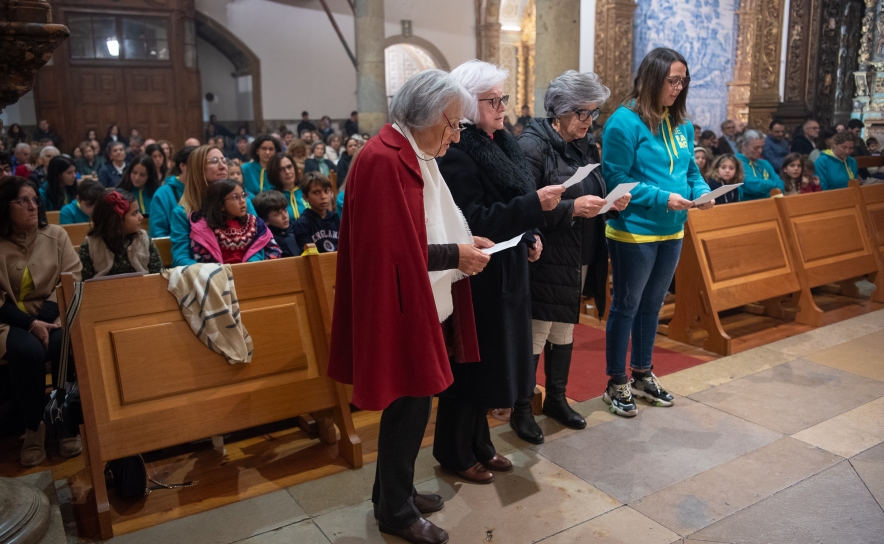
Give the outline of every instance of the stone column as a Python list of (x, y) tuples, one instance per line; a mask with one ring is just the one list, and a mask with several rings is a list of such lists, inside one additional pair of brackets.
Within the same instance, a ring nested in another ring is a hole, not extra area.
[(617, 108), (621, 100), (631, 92), (633, 83), (632, 67), (633, 63), (634, 13), (638, 5), (632, 0), (597, 0), (596, 7), (594, 70), (600, 79), (611, 91), (611, 98), (604, 104), (601, 123)]
[[(748, 121), (748, 105), (752, 72), (752, 66), (757, 23), (758, 19), (757, 0), (740, 0), (739, 7), (736, 12), (738, 29), (736, 39), (736, 55), (733, 80), (727, 83), (728, 87), (728, 96), (727, 115), (729, 119), (745, 125)], [(719, 127), (709, 127), (718, 132)], [(793, 0), (800, 3), (808, 0)]]
[(384, 9), (384, 0), (355, 0), (355, 42), (357, 62), (357, 109), (359, 113), (359, 126), (361, 131), (375, 135), (388, 120), (388, 103), (386, 94)]
[(497, 22), (490, 22), (481, 25), (480, 29), (481, 41), (480, 45), (481, 49), (480, 61), (481, 60), (494, 64), (500, 64), (501, 23)]
[(779, 93), (779, 84), (782, 32), (784, 16), (784, 0), (758, 0), (758, 18), (753, 50), (752, 74), (750, 87), (748, 123), (750, 128), (767, 130), (770, 122), (782, 99)]
[(546, 115), (543, 105), (544, 96), (551, 81), (567, 70), (579, 70), (580, 16), (580, 0), (536, 0), (536, 9), (535, 97), (534, 112), (535, 117), (542, 117)]

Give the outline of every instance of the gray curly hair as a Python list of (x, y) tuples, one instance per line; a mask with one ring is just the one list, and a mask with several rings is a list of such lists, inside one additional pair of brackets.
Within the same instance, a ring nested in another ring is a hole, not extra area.
[(589, 103), (596, 103), (599, 108), (609, 97), (612, 92), (603, 84), (595, 73), (589, 72), (581, 73), (573, 70), (569, 70), (557, 77), (550, 83), (544, 98), (544, 107), (548, 117), (555, 118), (573, 111)]

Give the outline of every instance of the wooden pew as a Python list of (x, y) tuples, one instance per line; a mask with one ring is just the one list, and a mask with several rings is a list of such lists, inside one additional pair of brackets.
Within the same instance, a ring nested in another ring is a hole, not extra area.
[(689, 210), (681, 258), (676, 273), (676, 297), (674, 313), (669, 326), (669, 338), (688, 344), (692, 343), (691, 329), (698, 325), (709, 334), (703, 348), (724, 355), (732, 354), (731, 337), (725, 333), (719, 318), (719, 312), (762, 300), (774, 299), (800, 291), (801, 287), (788, 245), (784, 221), (778, 210), (777, 203), (791, 199), (778, 198), (728, 204), (707, 211)]
[[(79, 247), (85, 239), (92, 226), (91, 222), (89, 223), (80, 223), (61, 225), (67, 232), (75, 249), (79, 249)], [(141, 225), (141, 228), (146, 231), (149, 231), (149, 222), (148, 218), (143, 218)]]
[(158, 251), (159, 251), (162, 262), (164, 268), (172, 268), (172, 249), (171, 242), (169, 237), (163, 237), (161, 238), (153, 238), (152, 240), (157, 247)]
[(863, 207), (859, 187), (849, 188), (802, 195), (798, 198), (776, 199), (780, 214), (785, 224), (789, 247), (795, 263), (801, 290), (798, 302), (800, 309), (795, 319), (800, 323), (816, 326), (822, 325), (823, 311), (815, 304), (810, 290), (815, 287), (848, 280), (851, 285), (860, 277), (870, 274), (876, 285), (876, 290), (872, 295), (872, 300), (884, 303), (884, 275), (877, 273), (884, 270), (877, 242), (873, 242), (872, 230), (869, 225), (867, 212)]
[(47, 211), (46, 214), (47, 220), (49, 224), (53, 224), (57, 225), (60, 224), (60, 211)]
[(884, 167), (884, 155), (880, 155), (877, 156), (854, 157), (857, 162), (858, 168), (867, 168)]
[(91, 223), (76, 223), (74, 224), (60, 225), (67, 233), (75, 250), (79, 250), (80, 246), (85, 239), (92, 227)]
[(873, 242), (877, 246), (879, 254), (884, 254), (884, 184), (870, 185), (860, 187), (857, 181), (852, 181), (850, 186), (858, 189), (861, 202), (865, 210), (867, 223)]
[[(306, 414), (314, 414), (319, 422), (331, 417), (342, 432), (337, 451), (355, 469), (363, 465), (362, 450), (341, 385), (326, 377), (331, 321), (328, 286), (333, 284), (335, 254), (330, 254), (320, 261), (319, 257), (291, 258), (232, 266), (244, 324), (254, 340), (254, 358), (251, 363), (232, 365), (202, 344), (183, 320), (176, 299), (167, 291), (168, 283), (161, 275), (111, 278), (86, 282), (80, 312), (71, 334), (84, 413), (83, 438), (102, 540), (114, 535), (103, 471), (106, 461)], [(63, 276), (64, 297), (69, 301), (75, 287), (71, 275)], [(119, 304), (119, 292), (141, 294), (126, 304)], [(336, 440), (334, 429), (319, 427), (324, 440)]]

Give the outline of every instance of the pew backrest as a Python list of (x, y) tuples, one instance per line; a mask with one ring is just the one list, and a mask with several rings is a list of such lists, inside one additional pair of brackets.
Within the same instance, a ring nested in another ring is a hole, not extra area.
[(875, 251), (857, 188), (850, 188), (801, 195), (802, 198), (777, 199), (790, 241), (789, 246), (800, 274), (804, 275), (811, 288), (877, 271)]
[(47, 211), (46, 214), (48, 224), (53, 224), (57, 225), (60, 224), (60, 211)]
[(872, 156), (854, 157), (857, 162), (858, 168), (867, 168), (884, 167), (884, 156), (880, 155), (876, 156)]

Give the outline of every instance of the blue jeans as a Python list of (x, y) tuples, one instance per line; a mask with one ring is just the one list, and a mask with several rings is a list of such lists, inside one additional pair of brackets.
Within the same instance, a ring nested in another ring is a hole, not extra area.
[(653, 350), (661, 307), (674, 275), (682, 247), (682, 239), (645, 243), (626, 243), (607, 239), (612, 266), (613, 278), (612, 303), (607, 322), (606, 341), (606, 372), (608, 376), (624, 376), (626, 372), (626, 357), (631, 332), (633, 341), (630, 367), (634, 370), (646, 371), (651, 368)]

